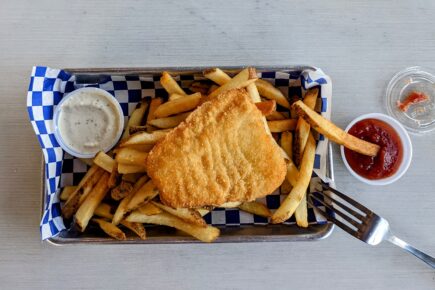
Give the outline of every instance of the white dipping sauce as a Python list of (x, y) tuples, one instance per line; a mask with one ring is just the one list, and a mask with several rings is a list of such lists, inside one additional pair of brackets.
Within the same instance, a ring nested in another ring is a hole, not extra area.
[(114, 144), (120, 130), (120, 117), (117, 108), (111, 99), (102, 93), (97, 91), (82, 90), (76, 93), (62, 103), (60, 109), (57, 124), (60, 136), (65, 144), (73, 150), (82, 154), (94, 154), (102, 150), (106, 150)]

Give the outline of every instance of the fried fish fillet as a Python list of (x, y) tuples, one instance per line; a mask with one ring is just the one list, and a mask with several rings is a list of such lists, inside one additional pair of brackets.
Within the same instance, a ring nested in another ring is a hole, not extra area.
[(271, 193), (282, 184), (286, 174), (286, 164), (278, 146), (266, 132), (262, 119), (262, 115), (251, 100), (245, 89), (238, 89), (229, 91), (207, 101), (190, 114), (188, 118), (170, 133), (150, 151), (147, 160), (147, 171), (160, 192), (160, 198), (163, 203), (175, 208), (192, 208), (206, 206), (218, 206), (224, 203), (233, 202), (251, 201)]

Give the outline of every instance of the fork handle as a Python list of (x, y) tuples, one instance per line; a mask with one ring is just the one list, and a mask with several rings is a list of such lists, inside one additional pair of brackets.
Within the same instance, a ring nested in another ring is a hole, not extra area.
[(404, 241), (392, 235), (387, 239), (387, 240), (393, 244), (405, 250), (421, 260), (430, 266), (434, 269), (435, 269), (435, 258), (432, 257), (415, 248)]

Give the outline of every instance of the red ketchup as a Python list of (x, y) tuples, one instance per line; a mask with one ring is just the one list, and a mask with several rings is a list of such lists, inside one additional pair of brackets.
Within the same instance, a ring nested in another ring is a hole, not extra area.
[(401, 111), (406, 112), (409, 108), (411, 105), (416, 104), (423, 102), (425, 102), (429, 100), (429, 97), (423, 93), (413, 91), (407, 96), (403, 102), (397, 101), (397, 106)]
[(391, 126), (384, 122), (376, 119), (365, 119), (358, 122), (351, 127), (348, 133), (366, 141), (379, 145), (380, 149), (376, 157), (372, 157), (364, 155), (345, 148), (344, 149), (346, 159), (351, 168), (358, 174), (363, 177), (369, 179), (380, 179), (388, 177), (394, 174), (398, 169), (401, 163), (403, 152), (401, 139), (395, 130)]

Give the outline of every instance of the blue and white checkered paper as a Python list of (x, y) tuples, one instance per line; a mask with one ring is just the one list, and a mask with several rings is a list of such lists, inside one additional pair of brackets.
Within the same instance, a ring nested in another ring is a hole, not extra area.
[[(54, 109), (63, 96), (84, 84), (76, 85), (76, 76), (62, 70), (45, 67), (33, 67), (27, 98), (27, 108), (30, 120), (42, 149), (45, 160), (45, 200), (44, 211), (40, 226), (42, 240), (58, 235), (65, 227), (61, 214), (59, 196), (61, 187), (68, 185), (77, 185), (87, 170), (87, 166), (77, 159), (69, 155), (63, 151), (54, 137), (53, 116)], [(318, 70), (266, 72), (259, 73), (259, 77), (270, 81), (292, 100), (301, 99), (308, 88), (320, 86), (319, 105), (319, 110), (323, 116), (330, 119), (330, 104), (332, 88), (330, 79), (318, 68)], [(159, 77), (127, 76), (100, 76), (98, 82), (86, 85), (100, 88), (109, 92), (120, 102), (126, 120), (143, 97), (167, 96), (162, 88), (159, 82)], [(207, 222), (214, 225), (229, 226), (236, 226), (254, 224), (267, 225), (267, 219), (240, 211), (236, 209), (216, 209), (204, 217)], [(314, 191), (319, 178), (325, 179), (327, 156), (327, 141), (320, 134), (316, 151), (314, 174), (310, 190)], [(281, 195), (278, 190), (272, 194), (260, 200), (266, 204), (272, 210), (278, 208), (285, 195)], [(193, 80), (204, 79), (201, 75), (181, 76), (176, 78), (183, 88), (187, 88)], [(310, 207), (309, 212), (309, 222), (313, 224), (326, 222)], [(292, 224), (296, 221), (292, 218), (285, 223)]]

